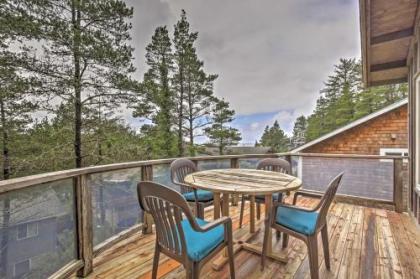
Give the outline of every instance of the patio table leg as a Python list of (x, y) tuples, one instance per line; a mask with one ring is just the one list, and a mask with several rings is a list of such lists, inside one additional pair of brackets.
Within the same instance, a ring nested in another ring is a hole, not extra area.
[[(223, 193), (222, 204), (222, 215), (225, 216), (229, 216), (229, 204), (230, 200), (229, 197), (229, 193)], [(228, 252), (227, 248), (225, 248), (223, 254), (224, 257), (228, 257)]]
[[(268, 241), (267, 256), (272, 259), (276, 261), (285, 262), (286, 264), (287, 260), (287, 256), (281, 255), (283, 254), (273, 253), (272, 248), (272, 229), (270, 229), (269, 232)], [(254, 253), (261, 255), (263, 251), (262, 247), (263, 246), (255, 244), (246, 242), (242, 244), (242, 248), (243, 248)], [(265, 218), (271, 213), (272, 207), (272, 195), (270, 194), (265, 196)]]
[[(272, 196), (271, 194), (265, 196), (265, 217), (263, 218), (267, 218), (271, 212), (272, 208)], [(272, 230), (271, 228), (269, 229), (267, 254), (269, 255), (272, 254)]]
[(213, 202), (214, 206), (214, 220), (219, 219), (220, 217), (220, 211), (221, 211), (220, 207), (221, 197), (220, 199), (221, 194), (217, 192), (214, 192), (213, 194), (214, 198)]
[(250, 198), (250, 231), (251, 233), (255, 233), (255, 196), (251, 195)]

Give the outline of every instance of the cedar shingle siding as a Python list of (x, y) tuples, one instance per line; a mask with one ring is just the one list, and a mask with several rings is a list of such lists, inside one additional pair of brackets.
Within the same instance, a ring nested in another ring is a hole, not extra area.
[[(378, 155), (380, 148), (408, 148), (408, 126), (407, 105), (403, 106), (360, 125), (348, 130), (307, 148), (301, 151), (307, 153), (328, 153), (351, 154)], [(397, 138), (392, 139), (393, 135)]]

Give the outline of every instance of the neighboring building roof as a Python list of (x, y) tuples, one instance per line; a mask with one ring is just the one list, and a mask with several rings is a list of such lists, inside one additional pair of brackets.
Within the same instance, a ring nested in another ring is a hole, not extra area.
[(363, 117), (346, 125), (324, 135), (299, 147), (291, 151), (292, 153), (296, 153), (308, 148), (319, 143), (331, 138), (337, 135), (367, 122), (371, 120), (403, 106), (408, 104), (408, 99), (406, 98), (373, 113)]
[(419, 3), (417, 0), (359, 0), (360, 8), (360, 25), (362, 52), (363, 72), (363, 79), (365, 86), (371, 86), (403, 82), (407, 80), (408, 75), (407, 58), (415, 31), (416, 14)]

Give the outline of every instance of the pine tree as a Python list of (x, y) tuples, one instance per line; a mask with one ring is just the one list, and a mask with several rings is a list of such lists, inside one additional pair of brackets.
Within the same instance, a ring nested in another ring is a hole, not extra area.
[(307, 119), (307, 131), (306, 135), (307, 141), (312, 140), (348, 123), (393, 103), (407, 96), (407, 84), (389, 85), (374, 87), (367, 89), (361, 88), (361, 67), (360, 62), (353, 59), (340, 59), (339, 63), (334, 66), (334, 73), (329, 76), (324, 88), (320, 93), (315, 110)]
[(263, 146), (270, 147), (270, 152), (276, 153), (280, 152), (284, 152), (288, 150), (289, 148), (289, 138), (281, 128), (277, 120), (276, 120), (271, 128), (270, 129), (268, 125), (266, 127), (260, 141), (260, 145)]
[(154, 155), (161, 157), (170, 157), (176, 155), (176, 138), (174, 138), (173, 127), (175, 123), (173, 117), (176, 113), (176, 106), (174, 93), (170, 83), (171, 79), (170, 75), (173, 69), (173, 54), (171, 48), (171, 41), (166, 27), (158, 27), (152, 37), (152, 42), (146, 48), (146, 62), (149, 67), (148, 71), (145, 73), (141, 91), (144, 98), (136, 106), (133, 116), (138, 117), (144, 117), (150, 119), (156, 127), (151, 129), (149, 135), (154, 138), (152, 150)]
[(210, 141), (218, 146), (220, 155), (223, 155), (225, 147), (231, 145), (236, 145), (242, 139), (239, 131), (235, 128), (228, 126), (234, 119), (234, 110), (229, 109), (229, 103), (223, 100), (219, 100), (214, 107), (212, 111), (213, 115), (212, 116), (213, 120), (212, 121), (213, 124), (209, 127), (205, 128), (205, 134), (209, 137)]
[(361, 87), (361, 77), (360, 79), (361, 68), (360, 63), (353, 59), (345, 59), (341, 58), (338, 64), (334, 66), (334, 74), (329, 76), (324, 89), (320, 91), (324, 96), (327, 102), (327, 106), (325, 118), (325, 131), (322, 131), (322, 135), (327, 131), (333, 130), (354, 118), (354, 98), (356, 93)]
[(92, 1), (73, 0), (69, 1), (40, 1), (20, 0), (20, 6), (25, 8), (24, 13), (33, 23), (39, 26), (39, 38), (43, 41), (42, 49), (36, 49), (41, 54), (33, 56), (36, 60), (30, 68), (33, 73), (43, 78), (43, 86), (48, 87), (48, 91), (60, 101), (71, 102), (74, 108), (74, 130), (73, 134), (75, 166), (80, 168), (83, 164), (83, 158), (82, 137), (84, 126), (83, 112), (85, 107), (95, 106), (99, 100), (110, 109), (132, 100), (134, 90), (137, 90), (137, 83), (130, 78), (135, 69), (132, 64), (132, 48), (129, 44), (131, 24), (127, 21), (132, 17), (133, 9), (126, 6), (125, 2), (117, 0), (113, 1), (106, 0)]
[(189, 141), (189, 155), (194, 157), (195, 151), (194, 138), (199, 135), (197, 133), (210, 124), (210, 118), (211, 108), (217, 100), (213, 96), (213, 83), (217, 76), (206, 74), (203, 68), (204, 64), (198, 57), (194, 45), (199, 33), (190, 31), (189, 25), (184, 9), (181, 14), (181, 18), (175, 26), (174, 36), (175, 60), (174, 88), (176, 91), (177, 100), (178, 138), (178, 149), (181, 156), (184, 151), (182, 145), (183, 135), (182, 131), (184, 131)]
[(291, 143), (293, 148), (296, 148), (306, 143), (306, 136), (307, 122), (306, 117), (302, 115), (296, 119), (295, 124), (294, 122), (293, 134), (291, 139)]
[(174, 60), (175, 64), (173, 82), (173, 87), (176, 93), (177, 119), (178, 150), (178, 156), (184, 156), (184, 130), (183, 132), (186, 106), (185, 103), (187, 96), (186, 97), (187, 85), (186, 76), (188, 75), (187, 70), (189, 57), (194, 51), (193, 43), (197, 38), (198, 32), (190, 32), (190, 28), (186, 17), (186, 13), (183, 9), (181, 13), (181, 18), (174, 27), (173, 43), (174, 47)]

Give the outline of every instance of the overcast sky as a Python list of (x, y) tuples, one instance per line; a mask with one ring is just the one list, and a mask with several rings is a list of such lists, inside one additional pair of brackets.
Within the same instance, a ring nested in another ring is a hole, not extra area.
[[(215, 73), (220, 76), (215, 83), (215, 94), (228, 100), (237, 113), (234, 125), (242, 131), (244, 143), (253, 142), (260, 137), (265, 125), (271, 124), (276, 118), (283, 129), (290, 134), (295, 118), (302, 114), (309, 115), (313, 109), (323, 82), (330, 73), (340, 57), (360, 57), (360, 48), (358, 6), (358, 0), (127, 0), (128, 4), (134, 7), (132, 43), (135, 48), (135, 63), (139, 80), (145, 71), (145, 46), (149, 43), (155, 28), (166, 24), (172, 34), (173, 27), (180, 15), (181, 9), (185, 9), (193, 31), (199, 31), (197, 46), (198, 56), (205, 62), (205, 70), (209, 73)], [(133, 126), (139, 125), (138, 120), (128, 119)]]

